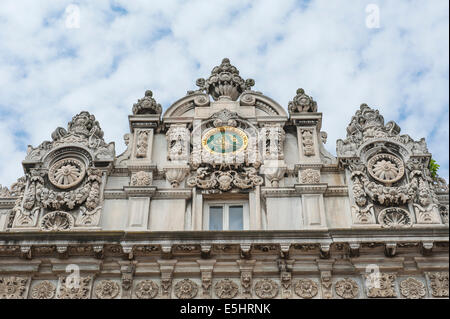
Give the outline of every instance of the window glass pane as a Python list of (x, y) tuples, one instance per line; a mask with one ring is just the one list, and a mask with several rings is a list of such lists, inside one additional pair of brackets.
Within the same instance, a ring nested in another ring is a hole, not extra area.
[(209, 230), (223, 230), (223, 207), (221, 206), (211, 206), (209, 212)]
[(229, 209), (229, 230), (243, 230), (243, 206), (230, 206)]

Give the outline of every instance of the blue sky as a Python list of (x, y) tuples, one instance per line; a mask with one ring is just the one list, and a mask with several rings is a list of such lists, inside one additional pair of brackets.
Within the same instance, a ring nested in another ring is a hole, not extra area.
[[(50, 1), (1, 0), (0, 12), (0, 136), (2, 151), (0, 155), (0, 183), (8, 186), (24, 173), (21, 166), (28, 144), (35, 146), (50, 138), (51, 132), (58, 126), (65, 127), (72, 116), (84, 109), (95, 114), (105, 132), (105, 140), (116, 142), (116, 153), (124, 151), (123, 135), (128, 131), (128, 115), (133, 104), (149, 88), (165, 109), (189, 90), (195, 89), (196, 78), (208, 76), (212, 68), (227, 56), (244, 77), (256, 79), (255, 89), (273, 98), (285, 107), (295, 94), (297, 88), (301, 87), (317, 101), (319, 110), (323, 115), (323, 130), (328, 132), (327, 150), (335, 154), (335, 139), (345, 137), (347, 124), (362, 102), (379, 109), (386, 121), (395, 120), (402, 129), (402, 134), (410, 134), (415, 140), (425, 137), (430, 151), (441, 166), (439, 174), (448, 180), (449, 104), (449, 21), (447, 0), (417, 1), (360, 1), (356, 0), (316, 1), (273, 0), (243, 1), (232, 0), (196, 1)], [(371, 12), (365, 12), (368, 4), (375, 4), (379, 9), (380, 28), (367, 28), (366, 21)], [(79, 9), (79, 28), (68, 28), (67, 24), (70, 4)]]

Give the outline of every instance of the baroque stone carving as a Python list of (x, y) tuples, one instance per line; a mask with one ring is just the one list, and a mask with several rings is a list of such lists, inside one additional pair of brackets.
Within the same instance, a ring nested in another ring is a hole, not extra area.
[(46, 280), (41, 282), (33, 287), (30, 294), (32, 299), (50, 299), (54, 298), (56, 292), (56, 288), (54, 284), (49, 281)]
[(82, 181), (85, 175), (86, 171), (84, 164), (80, 161), (72, 158), (69, 158), (58, 161), (51, 166), (48, 173), (49, 181), (55, 186), (62, 189), (67, 189), (77, 185)]
[(318, 287), (317, 283), (312, 280), (308, 279), (300, 279), (295, 283), (294, 287), (294, 291), (299, 297), (303, 298), (308, 299), (312, 298), (316, 296), (318, 292)]
[(345, 299), (351, 299), (357, 297), (359, 293), (359, 289), (358, 285), (354, 280), (349, 278), (345, 278), (336, 282), (335, 287), (336, 294), (341, 297)]
[(177, 188), (185, 178), (187, 174), (189, 171), (189, 167), (184, 165), (179, 165), (181, 166), (165, 167), (164, 170), (165, 176), (168, 182), (171, 184), (172, 188)]
[(397, 296), (395, 288), (395, 282), (396, 278), (395, 274), (392, 274), (376, 272), (376, 273), (367, 274), (365, 277), (366, 279), (367, 292), (367, 296), (371, 298), (380, 298), (395, 297)]
[(151, 280), (144, 280), (142, 281), (141, 281), (136, 285), (135, 292), (136, 297), (140, 299), (151, 299), (155, 298), (158, 293), (159, 289), (158, 285), (154, 282)]
[(45, 231), (66, 231), (71, 230), (74, 226), (75, 221), (72, 215), (68, 213), (60, 211), (57, 211), (48, 213), (42, 217), (40, 225), (41, 229)]
[(94, 290), (96, 297), (100, 299), (112, 299), (119, 295), (120, 289), (119, 284), (111, 280), (103, 280), (98, 283), (97, 284)]
[(426, 296), (426, 289), (424, 283), (414, 278), (410, 277), (401, 282), (400, 285), (400, 291), (403, 296), (409, 299), (420, 299)]
[(0, 277), (0, 299), (21, 299), (25, 298), (26, 291), (28, 282), (28, 278), (12, 276), (6, 277)]
[(53, 149), (62, 146), (66, 146), (67, 144), (78, 145), (89, 148), (94, 154), (94, 160), (104, 160), (113, 161), (115, 154), (115, 147), (113, 142), (106, 144), (103, 138), (104, 134), (100, 127), (99, 123), (95, 120), (95, 116), (90, 114), (89, 112), (83, 111), (73, 117), (71, 121), (68, 124), (68, 130), (59, 127), (51, 134), (53, 141), (45, 141), (36, 148), (29, 146), (27, 152), (26, 161), (39, 161)]
[(387, 208), (381, 211), (378, 216), (378, 221), (380, 225), (384, 228), (403, 228), (412, 226), (412, 220), (409, 212), (403, 209), (395, 207), (390, 207), (392, 208)]
[(312, 97), (308, 96), (302, 88), (299, 88), (296, 93), (297, 94), (293, 99), (293, 101), (288, 102), (288, 108), (291, 113), (310, 112), (317, 112), (317, 103), (314, 101)]
[(150, 172), (140, 171), (132, 174), (131, 179), (131, 181), (130, 185), (133, 186), (150, 186), (152, 183), (152, 176)]
[(204, 91), (212, 96), (214, 100), (218, 100), (221, 97), (226, 97), (234, 101), (236, 101), (243, 92), (250, 89), (254, 84), (254, 80), (250, 79), (244, 81), (239, 75), (237, 68), (230, 64), (230, 60), (228, 58), (224, 58), (220, 66), (214, 67), (209, 78), (205, 80), (206, 79), (201, 78), (197, 80), (196, 85), (201, 89), (198, 91)]
[(177, 282), (174, 287), (174, 292), (176, 296), (180, 299), (190, 299), (195, 298), (198, 292), (198, 286), (196, 283), (189, 279), (184, 279), (184, 280)]
[(262, 177), (258, 176), (255, 167), (244, 167), (242, 171), (240, 172), (234, 170), (222, 171), (216, 170), (214, 171), (209, 168), (201, 167), (197, 169), (197, 175), (188, 178), (187, 182), (190, 187), (197, 187), (203, 189), (212, 189), (216, 188), (222, 191), (228, 191), (235, 187), (241, 189), (249, 189), (257, 186), (262, 185), (263, 181)]
[(256, 295), (260, 298), (265, 299), (269, 299), (273, 298), (277, 296), (279, 291), (279, 285), (274, 281), (270, 279), (262, 279), (255, 284), (254, 290)]
[(189, 153), (190, 133), (188, 129), (184, 125), (180, 125), (172, 124), (166, 134), (167, 141), (168, 147), (168, 155), (167, 157), (169, 161), (189, 161)]
[(320, 183), (320, 171), (315, 169), (308, 169), (310, 168), (303, 170), (300, 173), (300, 182), (304, 184), (316, 184)]
[(146, 158), (147, 156), (148, 142), (149, 131), (145, 130), (141, 131), (139, 131), (137, 135), (136, 152), (136, 158)]
[(322, 294), (322, 298), (326, 299), (330, 299), (333, 297), (332, 286), (332, 281), (331, 272), (329, 271), (322, 271), (321, 274), (321, 282)]
[(60, 281), (59, 290), (57, 295), (59, 299), (89, 299), (90, 295), (92, 277), (90, 276), (79, 277), (79, 282), (71, 282), (72, 277), (67, 277), (60, 277)]
[(416, 142), (408, 135), (399, 135), (400, 131), (400, 127), (395, 122), (391, 121), (385, 125), (383, 116), (379, 114), (379, 111), (371, 108), (366, 104), (362, 104), (359, 109), (352, 118), (350, 123), (347, 128), (347, 138), (344, 140), (337, 140), (337, 155), (340, 157), (350, 157), (357, 156), (356, 152), (362, 144), (366, 144), (370, 142), (379, 140), (390, 141), (403, 145), (415, 155), (429, 155), (424, 138)]
[(399, 180), (403, 177), (404, 173), (404, 166), (402, 160), (395, 156), (390, 154), (382, 153), (383, 154), (378, 154), (369, 159), (367, 166), (369, 174), (376, 180), (386, 184), (391, 184)]
[(215, 292), (217, 296), (221, 299), (231, 299), (235, 297), (238, 293), (238, 286), (236, 283), (229, 279), (223, 279), (216, 283), (214, 287)]
[(303, 152), (305, 156), (313, 156), (315, 155), (314, 144), (314, 139), (313, 134), (314, 130), (312, 129), (301, 129), (301, 136), (303, 148)]
[(449, 297), (449, 273), (447, 272), (432, 272), (428, 274), (431, 284), (431, 292), (433, 297)]
[(242, 294), (243, 298), (248, 299), (246, 298), (251, 298), (252, 277), (252, 272), (250, 271), (241, 271), (241, 278)]
[(138, 100), (138, 102), (133, 105), (132, 110), (132, 111), (134, 115), (146, 114), (161, 114), (162, 110), (162, 108), (160, 104), (156, 102), (154, 98), (151, 96), (153, 96), (153, 92), (151, 90), (147, 90), (144, 97)]
[(263, 160), (280, 160), (284, 159), (284, 149), (283, 145), (285, 140), (285, 133), (282, 127), (276, 124), (267, 125), (261, 129), (260, 134), (263, 140)]

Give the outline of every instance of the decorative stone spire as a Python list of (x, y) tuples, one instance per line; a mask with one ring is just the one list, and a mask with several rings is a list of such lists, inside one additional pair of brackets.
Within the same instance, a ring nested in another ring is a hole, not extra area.
[(289, 102), (288, 107), (288, 108), (291, 113), (306, 112), (317, 112), (317, 104), (313, 99), (313, 98), (305, 94), (305, 91), (301, 88), (299, 88), (296, 93), (298, 94), (292, 99), (294, 100)]
[(239, 76), (239, 72), (237, 68), (230, 64), (230, 60), (228, 58), (224, 58), (220, 66), (214, 67), (209, 78), (206, 80), (201, 78), (196, 81), (196, 85), (200, 88), (200, 91), (204, 91), (212, 96), (215, 101), (222, 97), (228, 98), (234, 101), (236, 101), (241, 94), (246, 90), (249, 90), (255, 83), (253, 79), (244, 80)]
[(132, 110), (134, 115), (141, 114), (161, 114), (162, 110), (162, 108), (160, 104), (156, 103), (155, 99), (153, 98), (153, 94), (151, 90), (147, 90), (144, 97), (138, 100), (138, 102), (134, 104)]

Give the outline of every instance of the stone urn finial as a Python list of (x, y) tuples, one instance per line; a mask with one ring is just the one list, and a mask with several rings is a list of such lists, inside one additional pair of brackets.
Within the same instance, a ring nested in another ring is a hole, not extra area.
[(162, 110), (162, 109), (161, 105), (157, 103), (153, 97), (153, 93), (150, 89), (145, 91), (145, 95), (143, 98), (139, 99), (137, 103), (134, 104), (132, 110), (134, 115), (143, 114), (161, 114)]
[(243, 92), (250, 89), (255, 83), (253, 79), (249, 79), (245, 80), (240, 77), (238, 69), (231, 64), (229, 58), (224, 58), (219, 66), (214, 67), (209, 78), (205, 80), (206, 79), (201, 78), (196, 81), (196, 85), (200, 88), (200, 91), (204, 91), (212, 96), (214, 100), (218, 100), (221, 98), (229, 99), (236, 101)]

